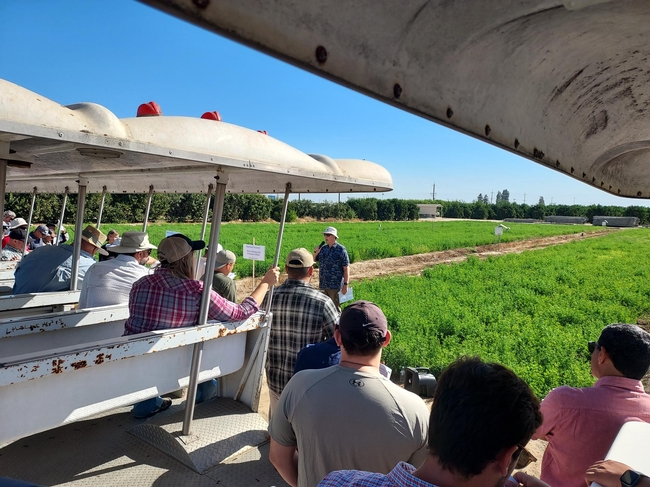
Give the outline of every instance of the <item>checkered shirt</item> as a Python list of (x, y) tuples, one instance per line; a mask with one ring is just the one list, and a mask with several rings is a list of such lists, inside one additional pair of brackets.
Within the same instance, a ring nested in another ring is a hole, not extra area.
[(22, 251), (13, 247), (7, 244), (0, 255), (0, 261), (14, 261), (22, 259)]
[[(154, 274), (143, 277), (134, 283), (129, 296), (129, 317), (125, 323), (125, 330), (124, 335), (128, 335), (163, 329), (192, 326), (196, 325), (198, 321), (203, 284), (200, 280), (183, 279), (172, 276), (166, 268), (158, 268)], [(259, 310), (259, 306), (252, 297), (247, 297), (240, 305), (230, 302), (212, 290), (208, 313), (208, 320), (231, 321), (244, 320)]]
[(435, 485), (414, 477), (413, 473), (417, 468), (405, 462), (401, 462), (386, 475), (382, 474), (366, 472), (354, 470), (346, 470), (336, 471), (329, 474), (319, 483), (317, 487), (436, 487)]
[[(266, 366), (268, 386), (274, 392), (279, 395), (293, 374), (297, 353), (308, 344), (316, 344), (333, 336), (334, 328), (339, 319), (339, 314), (332, 300), (305, 281), (293, 279), (287, 279), (284, 284), (275, 289), (271, 308), (273, 319), (271, 327)], [(266, 306), (266, 300), (262, 307)]]
[(348, 254), (346, 248), (338, 243), (335, 243), (331, 248), (326, 245), (322, 247), (316, 258), (319, 263), (319, 285), (320, 289), (341, 289), (343, 278), (343, 268), (350, 265)]

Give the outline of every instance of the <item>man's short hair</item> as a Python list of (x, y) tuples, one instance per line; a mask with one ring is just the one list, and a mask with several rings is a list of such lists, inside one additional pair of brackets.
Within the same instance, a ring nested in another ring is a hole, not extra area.
[(16, 229), (11, 230), (9, 234), (9, 239), (17, 240), (25, 242), (27, 238), (27, 230), (23, 229), (16, 228)]
[(505, 449), (517, 445), (525, 445), (542, 422), (539, 401), (527, 384), (510, 370), (499, 364), (482, 362), (478, 357), (455, 360), (441, 375), (436, 388), (430, 417), (429, 432), (429, 452), (437, 457), (441, 466), (451, 472), (468, 478), (478, 475)]
[(637, 325), (625, 324), (612, 324), (603, 329), (597, 343), (604, 347), (608, 354), (615, 368), (626, 377), (637, 380), (641, 380), (650, 367), (650, 334), (645, 331)]
[(363, 356), (374, 355), (382, 348), (386, 339), (387, 331), (387, 321), (385, 315), (377, 305), (368, 301), (359, 300), (353, 303), (344, 309), (341, 315), (337, 329), (339, 329), (341, 336), (342, 346), (349, 355)]
[(309, 274), (311, 267), (286, 267), (286, 271), (289, 279), (302, 279), (306, 278)]

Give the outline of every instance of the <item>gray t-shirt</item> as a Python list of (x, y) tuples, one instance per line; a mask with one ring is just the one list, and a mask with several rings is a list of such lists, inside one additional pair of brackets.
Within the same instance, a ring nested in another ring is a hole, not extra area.
[(420, 397), (399, 387), (381, 376), (337, 365), (324, 369), (302, 371), (293, 376), (283, 391), (269, 427), (269, 433), (276, 442), (284, 446), (297, 446), (299, 454), (298, 469), (298, 487), (315, 487), (323, 477), (332, 471), (354, 469), (388, 474), (401, 460), (419, 467), (427, 456), (427, 440), (429, 409)]

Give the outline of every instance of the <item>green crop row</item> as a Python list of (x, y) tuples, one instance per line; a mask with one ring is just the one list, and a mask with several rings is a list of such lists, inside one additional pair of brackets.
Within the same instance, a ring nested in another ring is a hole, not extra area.
[(480, 260), (474, 256), (462, 264), (436, 266), (424, 271), (421, 277), (397, 277), (377, 279), (354, 284), (355, 299), (365, 299), (375, 302), (384, 310), (394, 337), (384, 354), (387, 365), (397, 372), (404, 366), (423, 366), (432, 368), (436, 374), (461, 355), (477, 355), (486, 360), (499, 362), (511, 368), (526, 380), (541, 398), (558, 385), (586, 386), (592, 384), (587, 346), (588, 341), (597, 339), (602, 328), (611, 323), (635, 323), (650, 312), (650, 230), (640, 229), (611, 234), (602, 238), (576, 241), (565, 245), (519, 254), (512, 254)]
[[(453, 222), (418, 222), (342, 222), (334, 223), (338, 230), (341, 244), (347, 247), (351, 262), (400, 256), (497, 243), (494, 233), (495, 223), (463, 221)], [(264, 272), (270, 267), (273, 261), (279, 227), (277, 223), (236, 223), (222, 225), (220, 243), (239, 257), (234, 271), (241, 277), (251, 276), (252, 261), (242, 259), (244, 244), (254, 244), (265, 246), (266, 261), (256, 262), (256, 274)], [(501, 237), (501, 242), (507, 242), (547, 236), (596, 231), (602, 228), (583, 225), (513, 224)], [(294, 223), (286, 225), (281, 252), (281, 264), (290, 250), (301, 247), (313, 250), (323, 239), (322, 233), (328, 223)], [(151, 242), (157, 244), (164, 238), (166, 230), (181, 232), (193, 239), (200, 238), (201, 224), (177, 224), (149, 224), (148, 231)], [(100, 227), (105, 232), (112, 228), (121, 233), (128, 230), (140, 230), (140, 225), (111, 225)]]

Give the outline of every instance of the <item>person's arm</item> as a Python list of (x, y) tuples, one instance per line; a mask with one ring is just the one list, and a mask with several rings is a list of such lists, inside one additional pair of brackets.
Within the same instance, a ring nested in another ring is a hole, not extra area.
[(258, 304), (262, 302), (268, 290), (277, 283), (279, 279), (280, 269), (279, 267), (275, 267), (268, 270), (264, 276), (260, 283), (254, 291), (250, 295)]
[[(633, 470), (632, 468), (625, 464), (611, 460), (606, 460), (597, 462), (587, 469), (585, 476), (586, 483), (596, 482), (604, 487), (621, 487), (621, 476), (628, 470)], [(645, 476), (640, 479), (636, 485), (636, 487), (646, 487), (650, 486), (650, 478)]]
[(349, 265), (347, 265), (343, 267), (343, 277), (344, 283), (341, 289), (341, 294), (346, 294), (348, 291), (349, 275)]
[(297, 487), (298, 479), (298, 454), (296, 446), (283, 446), (271, 438), (270, 447), (269, 460), (287, 483), (292, 487)]

